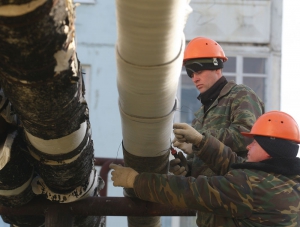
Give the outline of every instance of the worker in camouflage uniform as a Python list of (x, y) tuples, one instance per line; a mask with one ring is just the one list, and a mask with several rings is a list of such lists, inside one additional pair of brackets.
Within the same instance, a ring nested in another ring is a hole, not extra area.
[[(189, 42), (186, 48), (184, 55), (183, 64), (187, 73), (200, 93), (198, 97), (202, 104), (201, 108), (195, 113), (195, 118), (192, 123), (192, 127), (196, 129), (198, 132), (213, 136), (228, 146), (241, 157), (246, 157), (247, 153), (246, 146), (253, 140), (244, 138), (239, 132), (249, 131), (258, 117), (264, 113), (264, 105), (255, 92), (248, 87), (242, 84), (238, 85), (233, 81), (228, 82), (222, 74), (223, 63), (228, 60), (221, 46), (213, 40), (203, 37), (197, 37)], [(201, 160), (193, 155), (187, 155), (187, 161), (184, 155), (180, 152), (178, 155), (180, 159), (174, 159), (170, 161), (170, 167), (169, 171), (176, 175), (180, 175), (197, 177), (199, 175), (211, 176), (216, 174)], [(209, 223), (214, 223), (215, 215), (204, 213), (197, 213), (198, 219), (202, 226), (213, 226)], [(174, 140), (173, 145), (188, 154), (192, 154), (192, 144), (178, 142)], [(181, 162), (181, 166), (177, 165)]]
[[(213, 136), (228, 146), (240, 156), (246, 157), (247, 152), (246, 147), (252, 140), (243, 138), (240, 132), (249, 131), (258, 117), (264, 113), (264, 105), (255, 92), (245, 85), (238, 85), (233, 81), (228, 82), (222, 74), (223, 63), (228, 60), (221, 46), (213, 40), (203, 37), (197, 37), (189, 42), (184, 53), (183, 65), (185, 66), (187, 74), (191, 79), (200, 93), (198, 97), (202, 104), (201, 108), (195, 113), (195, 118), (192, 123), (192, 126), (201, 133), (205, 133)], [(177, 175), (179, 174), (184, 175), (187, 171), (189, 175), (196, 177), (200, 174), (209, 176), (214, 174), (202, 161), (191, 156), (187, 156), (189, 166), (185, 170), (184, 166), (179, 170), (178, 162), (181, 160), (173, 160), (170, 164), (170, 171)], [(187, 143), (181, 143), (174, 141), (173, 145), (179, 148), (187, 153), (191, 153), (192, 149), (192, 145)], [(180, 154), (181, 159), (184, 159), (184, 156)]]
[[(247, 161), (239, 156), (228, 147), (214, 137), (205, 133), (201, 134), (192, 127), (184, 123), (177, 123), (173, 126), (176, 139), (181, 142), (193, 143), (193, 153), (203, 160), (218, 176), (209, 177), (201, 175), (196, 178), (166, 174), (144, 173), (138, 173), (131, 168), (113, 164), (109, 165), (113, 170), (111, 174), (114, 186), (120, 186), (128, 188), (133, 188), (137, 197), (144, 200), (186, 208), (194, 209), (203, 212), (213, 213), (217, 217), (210, 226), (232, 227), (237, 226), (241, 227), (284, 226), (300, 226), (300, 160), (297, 156), (300, 140), (299, 128), (295, 120), (289, 115), (280, 111), (270, 111), (260, 116), (249, 132), (240, 133), (247, 137), (254, 138), (253, 142), (247, 146), (248, 152)], [(197, 225), (202, 227), (202, 224), (197, 221)]]

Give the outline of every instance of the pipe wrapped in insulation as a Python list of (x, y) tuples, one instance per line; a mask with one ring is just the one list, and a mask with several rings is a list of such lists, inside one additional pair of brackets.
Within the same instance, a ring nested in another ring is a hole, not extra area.
[[(119, 106), (122, 124), (123, 142), (123, 150), (125, 165), (133, 168), (139, 172), (146, 171), (161, 173), (167, 173), (168, 169), (168, 161), (172, 128), (174, 110), (176, 109), (176, 94), (182, 66), (183, 54), (185, 46), (185, 39), (183, 31), (188, 15), (191, 11), (189, 4), (189, 0), (155, 0), (151, 1), (143, 0), (139, 1), (131, 0), (116, 0), (117, 12), (117, 20), (118, 38), (116, 46), (116, 53), (118, 72), (117, 83), (119, 94)], [(160, 225), (159, 217), (128, 217), (128, 226), (134, 226), (155, 227)], [(133, 190), (125, 189), (124, 194), (127, 196), (134, 196)]]
[[(19, 128), (8, 133), (6, 138), (4, 142), (0, 147), (0, 180), (1, 178), (0, 187), (0, 204), (10, 207), (18, 207), (24, 205), (32, 200), (35, 196), (31, 188), (31, 182), (34, 176), (34, 169), (32, 165), (28, 160), (28, 157), (22, 136), (22, 129)], [(13, 224), (16, 226), (22, 225), (35, 226), (41, 226), (44, 222), (44, 216), (35, 216), (34, 220), (31, 216), (17, 216), (17, 217), (6, 215), (0, 215), (5, 222)]]
[[(116, 49), (118, 73), (117, 82), (119, 94), (119, 105), (122, 122), (124, 147), (131, 153), (141, 156), (159, 156), (168, 151), (170, 144), (170, 134), (172, 127), (173, 112), (175, 105), (175, 100), (182, 64), (185, 41), (183, 31), (189, 9), (188, 0), (157, 0), (149, 2), (145, 0), (137, 2), (133, 0), (125, 1), (117, 0), (117, 17), (118, 37)], [(138, 142), (136, 139), (133, 143), (132, 139), (137, 132), (144, 141)], [(156, 145), (156, 152), (152, 146), (148, 147), (147, 138), (150, 136), (151, 143)], [(136, 125), (136, 127), (129, 127), (132, 125)], [(170, 133), (161, 133), (166, 131)], [(127, 137), (128, 132), (130, 136)], [(160, 151), (163, 153), (156, 153)]]
[[(87, 197), (98, 196), (98, 191), (103, 182), (95, 170), (93, 142), (91, 138), (88, 107), (84, 97), (84, 87), (80, 64), (76, 54), (75, 35), (75, 12), (72, 0), (28, 0), (22, 1), (18, 0), (0, 1), (0, 83), (5, 94), (11, 103), (21, 123), (20, 125), (24, 131), (24, 138), (26, 149), (38, 175), (32, 183), (33, 192), (44, 195), (47, 199), (57, 202), (70, 202)], [(100, 224), (102, 217), (76, 217), (74, 226), (94, 227)]]

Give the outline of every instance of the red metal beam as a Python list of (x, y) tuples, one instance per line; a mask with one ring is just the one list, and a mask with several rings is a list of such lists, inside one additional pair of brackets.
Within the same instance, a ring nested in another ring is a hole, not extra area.
[(108, 174), (110, 170), (109, 165), (112, 163), (116, 164), (120, 164), (124, 165), (124, 160), (122, 159), (103, 158), (102, 158), (95, 158), (95, 165), (97, 166), (101, 166), (100, 173), (101, 174), (99, 174), (105, 183), (105, 185), (103, 189), (99, 191), (100, 195), (101, 196), (107, 196), (107, 185)]
[(51, 215), (54, 211), (61, 213), (65, 213), (69, 216), (81, 216), (79, 215), (88, 216), (195, 216), (196, 212), (193, 210), (185, 209), (181, 209), (171, 206), (164, 205), (140, 200), (135, 198), (119, 197), (91, 197), (80, 200), (75, 202), (69, 203), (63, 203), (63, 204), (52, 202), (41, 197), (37, 197), (25, 205), (20, 207), (12, 208), (0, 206), (0, 214), (9, 215), (45, 215), (51, 211)]

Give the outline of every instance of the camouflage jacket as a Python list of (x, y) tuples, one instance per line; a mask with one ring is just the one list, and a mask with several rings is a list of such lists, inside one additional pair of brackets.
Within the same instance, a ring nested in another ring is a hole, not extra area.
[[(247, 152), (246, 147), (252, 140), (243, 136), (242, 136), (240, 132), (247, 132), (251, 130), (252, 126), (259, 116), (264, 113), (264, 105), (258, 96), (248, 87), (244, 85), (237, 85), (234, 81), (230, 81), (222, 89), (218, 97), (205, 113), (203, 105), (195, 114), (195, 118), (192, 124), (195, 129), (201, 133), (205, 133), (213, 136), (228, 146), (240, 156), (246, 157)], [(187, 157), (188, 160), (189, 170), (188, 176), (192, 176), (196, 178), (198, 175), (213, 176), (215, 174), (202, 160), (195, 156), (192, 155)], [(215, 218), (213, 214), (197, 212), (197, 218), (199, 225), (204, 226), (215, 226), (210, 222), (214, 223)]]
[(183, 208), (188, 208), (213, 214), (214, 220), (207, 225), (197, 222), (197, 226), (226, 227), (230, 227), (237, 226), (241, 227), (284, 226), (300, 226), (300, 158), (294, 158), (287, 159), (283, 158), (277, 159), (272, 158), (261, 162), (246, 162), (228, 147), (212, 136), (205, 135), (199, 147), (195, 154), (209, 165), (218, 175), (209, 177), (201, 175), (196, 178), (163, 174), (147, 173), (140, 173), (136, 178), (134, 184), (134, 190), (138, 198), (149, 201), (176, 206)]
[[(233, 81), (229, 81), (221, 91), (218, 97), (205, 113), (203, 105), (195, 114), (195, 118), (193, 121), (192, 126), (201, 133), (204, 133), (212, 135), (241, 156), (245, 157), (247, 152), (246, 147), (252, 140), (243, 136), (242, 136), (240, 132), (247, 132), (251, 130), (252, 126), (259, 116), (264, 113), (264, 104), (256, 94), (248, 87), (244, 85), (238, 85)], [(188, 156), (190, 168), (191, 172), (189, 174), (194, 177), (196, 177), (200, 174), (210, 176), (214, 174), (203, 162), (196, 157)]]

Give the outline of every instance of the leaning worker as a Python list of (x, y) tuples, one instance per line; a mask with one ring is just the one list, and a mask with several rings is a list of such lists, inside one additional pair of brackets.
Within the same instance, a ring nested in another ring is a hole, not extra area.
[(247, 160), (240, 157), (228, 147), (211, 135), (201, 134), (186, 123), (175, 123), (173, 133), (179, 142), (193, 143), (193, 153), (203, 160), (218, 176), (209, 177), (200, 175), (196, 178), (173, 175), (149, 173), (138, 173), (132, 168), (111, 164), (113, 185), (129, 188), (133, 188), (137, 197), (143, 200), (176, 206), (214, 214), (214, 223), (210, 222), (210, 226), (220, 226), (224, 227), (243, 226), (300, 226), (300, 160), (297, 156), (300, 140), (299, 128), (295, 120), (288, 114), (280, 111), (270, 111), (259, 117), (248, 134), (242, 132), (243, 136), (254, 138), (253, 142), (247, 146), (248, 152)]

